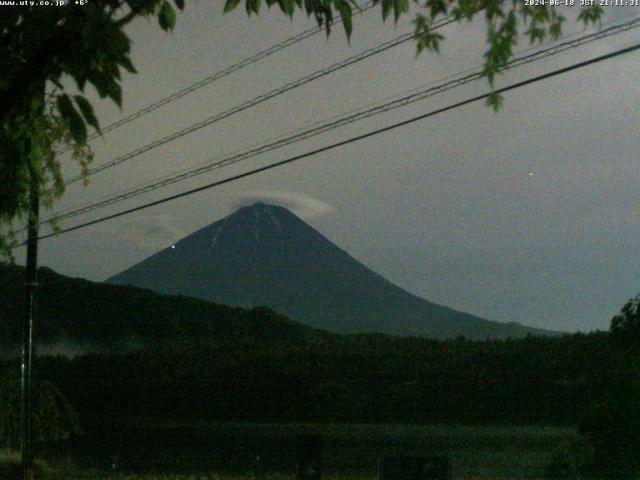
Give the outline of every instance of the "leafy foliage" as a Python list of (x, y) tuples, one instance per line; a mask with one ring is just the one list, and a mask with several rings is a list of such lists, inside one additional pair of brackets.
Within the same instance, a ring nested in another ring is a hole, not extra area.
[[(79, 421), (76, 412), (59, 390), (49, 382), (41, 381), (35, 384), (33, 402), (33, 438), (35, 442), (54, 441), (67, 438), (72, 435), (80, 433)], [(19, 446), (21, 427), (20, 381), (17, 375), (18, 371), (17, 364), (14, 368), (0, 368), (0, 444), (15, 448)]]
[(593, 456), (593, 448), (585, 439), (579, 438), (564, 443), (557, 447), (553, 453), (550, 461), (547, 466), (546, 477), (552, 479), (559, 479), (566, 480), (583, 478), (583, 475), (589, 467), (591, 461)]
[[(0, 19), (0, 147), (0, 181), (3, 187), (0, 197), (0, 253), (8, 257), (15, 242), (14, 220), (25, 220), (29, 207), (29, 194), (32, 184), (36, 186), (45, 207), (51, 207), (53, 200), (64, 193), (64, 185), (57, 152), (70, 149), (73, 157), (84, 173), (93, 155), (87, 144), (88, 126), (99, 131), (99, 124), (91, 105), (84, 95), (87, 85), (93, 86), (101, 98), (107, 98), (122, 106), (121, 70), (136, 73), (130, 58), (130, 40), (123, 30), (124, 26), (136, 17), (156, 15), (163, 30), (171, 30), (175, 23), (175, 10), (166, 0), (104, 0), (89, 2), (82, 6), (70, 4), (64, 8), (46, 9), (37, 6), (6, 9)], [(72, 96), (64, 92), (63, 79), (68, 76), (75, 81), (78, 93)], [(177, 1), (176, 6), (183, 9), (185, 2)]]
[(618, 315), (614, 316), (611, 322), (611, 332), (617, 347), (627, 355), (632, 357), (640, 353), (640, 295), (639, 295), (625, 304)]
[[(30, 184), (36, 185), (48, 208), (65, 191), (56, 150), (71, 148), (84, 173), (93, 156), (87, 142), (87, 126), (99, 131), (98, 120), (83, 93), (89, 84), (102, 97), (122, 106), (121, 72), (136, 73), (130, 58), (130, 40), (122, 28), (136, 18), (156, 16), (160, 27), (166, 31), (174, 30), (176, 22), (175, 8), (184, 10), (185, 0), (93, 0), (81, 6), (71, 3), (63, 8), (47, 9), (36, 6), (4, 9), (0, 21), (0, 162), (0, 181), (3, 187), (0, 197), (0, 254), (10, 258), (15, 241), (14, 221), (24, 219), (28, 212)], [(433, 29), (434, 22), (446, 17), (469, 21), (483, 11), (487, 24), (487, 50), (485, 54), (485, 73), (492, 88), (497, 74), (506, 66), (520, 33), (527, 35), (532, 43), (539, 42), (548, 36), (558, 38), (565, 18), (552, 5), (530, 6), (519, 0), (414, 0), (416, 10), (415, 35), (418, 53), (426, 49), (437, 51), (444, 37)], [(346, 34), (350, 36), (353, 30), (352, 14), (357, 5), (353, 0), (265, 0), (268, 7), (276, 5), (290, 18), (298, 10), (302, 10), (325, 28), (328, 35), (337, 14), (341, 17)], [(410, 0), (374, 0), (381, 4), (383, 21), (393, 13), (395, 21), (411, 10)], [(583, 7), (579, 17), (585, 24), (598, 22), (603, 12), (599, 6)], [(262, 0), (244, 0), (247, 15), (259, 14)], [(79, 94), (64, 93), (63, 79), (68, 76), (75, 81)], [(488, 98), (488, 104), (496, 111), (502, 106), (501, 98), (495, 94)], [(233, 11), (242, 0), (226, 0), (224, 12)], [(45, 87), (54, 89), (45, 97)]]
[[(10, 480), (22, 478), (22, 469), (21, 460), (19, 454), (12, 454), (12, 452), (4, 453), (0, 450), (0, 478)], [(39, 480), (59, 480), (58, 476), (54, 474), (46, 463), (41, 460), (34, 460), (34, 476)]]
[(173, 30), (176, 20), (176, 15), (174, 10), (166, 0), (161, 4), (158, 16), (159, 23), (162, 29), (166, 31)]
[(592, 407), (580, 426), (582, 433), (589, 439), (594, 451), (592, 461), (587, 472), (593, 477), (636, 478), (640, 473), (640, 460), (637, 454), (640, 443), (640, 295), (624, 305), (619, 314), (612, 318), (610, 332), (610, 347), (615, 368), (609, 381), (601, 393), (600, 401)]

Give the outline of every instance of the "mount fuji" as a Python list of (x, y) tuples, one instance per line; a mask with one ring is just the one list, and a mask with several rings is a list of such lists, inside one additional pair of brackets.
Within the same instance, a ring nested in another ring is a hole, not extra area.
[(313, 327), (344, 334), (376, 332), (395, 335), (428, 337), (440, 339), (464, 336), (470, 339), (520, 337), (528, 335), (552, 335), (556, 333), (532, 328), (516, 323), (503, 323), (487, 320), (430, 302), (406, 291), (374, 272), (352, 257), (284, 207), (261, 203), (241, 208), (225, 218), (201, 229), (107, 280), (108, 283), (142, 287), (166, 294), (190, 296), (218, 303), (240, 306), (267, 306), (293, 319)]

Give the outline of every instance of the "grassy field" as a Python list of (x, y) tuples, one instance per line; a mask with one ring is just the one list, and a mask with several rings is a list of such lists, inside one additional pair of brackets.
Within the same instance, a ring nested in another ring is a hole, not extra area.
[[(68, 476), (60, 477), (70, 480), (256, 480), (256, 476), (247, 476), (216, 474), (185, 475), (159, 474), (103, 474), (86, 472)], [(322, 476), (326, 480), (374, 480), (374, 477), (359, 475), (334, 475)], [(296, 480), (296, 475), (280, 475), (269, 475), (265, 480)], [(494, 477), (471, 476), (467, 477), (453, 475), (455, 480), (490, 480)], [(548, 480), (541, 477), (537, 479), (530, 480)], [(518, 480), (516, 476), (511, 480)]]
[[(64, 455), (72, 467), (62, 477), (74, 480), (110, 479), (115, 480), (294, 480), (296, 469), (296, 439), (299, 434), (322, 436), (323, 479), (365, 480), (375, 478), (378, 459), (386, 455), (447, 456), (451, 461), (454, 479), (466, 480), (475, 479), (538, 479), (542, 477), (554, 449), (576, 436), (573, 429), (552, 427), (473, 427), (372, 424), (325, 424), (179, 423), (135, 420), (102, 425), (95, 430), (100, 433), (86, 439)], [(256, 456), (261, 458), (261, 469), (256, 466)], [(57, 455), (49, 451), (48, 459), (54, 460)]]

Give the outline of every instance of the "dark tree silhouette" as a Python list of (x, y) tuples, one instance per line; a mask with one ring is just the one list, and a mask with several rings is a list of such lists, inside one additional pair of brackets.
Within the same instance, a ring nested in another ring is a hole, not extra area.
[(608, 382), (602, 399), (583, 420), (580, 430), (588, 439), (592, 445), (594, 454), (590, 473), (595, 477), (633, 478), (640, 473), (640, 459), (637, 454), (640, 447), (640, 294), (625, 304), (618, 315), (612, 318), (610, 330), (610, 343), (612, 367), (612, 375)]

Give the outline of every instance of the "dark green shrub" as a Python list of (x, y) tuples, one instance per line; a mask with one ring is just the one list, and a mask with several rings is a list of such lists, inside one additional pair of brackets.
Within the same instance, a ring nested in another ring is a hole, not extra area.
[[(49, 382), (39, 381), (34, 385), (33, 400), (33, 440), (37, 442), (55, 441), (67, 438), (71, 435), (80, 433), (79, 420), (74, 409), (58, 389)], [(16, 449), (19, 443), (21, 426), (20, 387), (20, 381), (16, 376), (0, 370), (0, 445)]]
[(552, 455), (546, 471), (546, 478), (555, 479), (571, 480), (584, 478), (584, 474), (588, 471), (593, 455), (593, 448), (586, 440), (580, 439), (579, 440), (567, 441), (555, 449)]
[[(0, 455), (0, 479), (5, 480), (21, 480), (21, 463), (18, 455)], [(34, 472), (36, 480), (55, 480), (52, 474), (51, 470), (45, 462), (38, 460), (34, 461)]]

